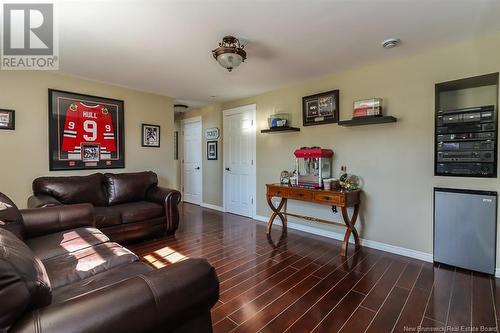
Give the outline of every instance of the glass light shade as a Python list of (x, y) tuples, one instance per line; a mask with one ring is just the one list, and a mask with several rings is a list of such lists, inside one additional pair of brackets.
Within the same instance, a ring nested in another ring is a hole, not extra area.
[(242, 58), (239, 54), (233, 53), (223, 53), (225, 54), (220, 54), (217, 58), (218, 63), (223, 67), (227, 69), (238, 67), (241, 63), (243, 59)]

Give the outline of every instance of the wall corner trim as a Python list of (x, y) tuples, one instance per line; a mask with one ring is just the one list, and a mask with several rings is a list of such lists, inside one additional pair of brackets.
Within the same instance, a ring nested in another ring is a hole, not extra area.
[[(371, 248), (404, 256), (428, 262), (433, 262), (433, 254), (419, 251), (392, 245), (376, 241), (364, 239), (360, 239), (362, 245)], [(288, 221), (288, 226), (289, 228), (321, 236), (338, 240), (343, 240), (344, 235), (338, 232), (320, 229), (310, 226), (296, 223)], [(261, 222), (268, 222), (269, 218), (265, 216), (257, 215), (254, 219)], [(281, 221), (275, 220), (275, 225), (281, 225)], [(500, 269), (497, 269), (496, 274), (500, 274)], [(349, 243), (354, 243), (351, 239)]]
[(206, 208), (211, 209), (222, 212), (225, 212), (224, 208), (221, 206), (214, 205), (212, 204), (202, 202), (200, 206)]

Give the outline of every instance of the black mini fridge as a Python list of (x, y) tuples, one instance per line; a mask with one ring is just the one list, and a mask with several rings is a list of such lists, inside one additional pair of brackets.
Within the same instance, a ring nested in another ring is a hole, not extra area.
[(443, 188), (434, 188), (434, 261), (475, 271), (491, 274), (495, 274), (497, 206), (497, 192), (453, 189)]

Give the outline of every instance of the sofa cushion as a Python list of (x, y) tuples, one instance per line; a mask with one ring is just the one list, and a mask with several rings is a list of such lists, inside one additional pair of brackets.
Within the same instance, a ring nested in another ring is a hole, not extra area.
[(10, 326), (24, 311), (45, 306), (51, 303), (52, 295), (50, 282), (43, 264), (23, 242), (12, 233), (4, 229), (0, 228), (0, 331), (2, 331)]
[(135, 262), (130, 264), (119, 266), (77, 282), (58, 288), (53, 291), (53, 303), (60, 303), (96, 290), (100, 288), (107, 287), (129, 278), (154, 270), (153, 268), (141, 262)]
[(131, 263), (138, 260), (138, 257), (130, 251), (116, 243), (107, 242), (81, 250), (51, 258), (43, 261), (53, 288), (57, 288), (85, 279), (89, 277), (118, 266)]
[(4, 194), (0, 192), (0, 227), (5, 229), (15, 234), (18, 238), (23, 239), (24, 234), (23, 225), (23, 218), (18, 208), (12, 200)]
[(139, 222), (163, 216), (163, 207), (160, 205), (155, 203), (144, 201), (140, 201), (124, 204), (122, 204), (110, 207), (111, 211), (119, 212), (121, 215), (122, 223), (130, 223)]
[(96, 227), (100, 228), (112, 226), (121, 224), (121, 215), (120, 211), (112, 209), (117, 206), (113, 206), (111, 207), (95, 207), (95, 219)]
[(91, 246), (97, 245), (102, 243), (109, 242), (109, 238), (100, 231), (98, 229), (86, 227), (79, 228), (55, 233), (39, 237), (32, 238), (26, 241), (27, 244), (39, 259), (44, 260), (49, 259), (61, 255), (66, 254), (87, 248)]
[(146, 196), (147, 191), (158, 184), (157, 176), (154, 172), (148, 171), (149, 172), (128, 173), (114, 174), (108, 173), (104, 174), (106, 185), (108, 201), (108, 205), (117, 205), (117, 204), (144, 200)]
[(94, 174), (86, 176), (52, 177), (42, 177), (38, 178), (33, 181), (33, 191), (36, 196), (40, 194), (53, 196), (59, 201), (64, 204), (90, 203), (96, 206), (107, 206), (107, 198), (103, 187), (104, 185), (104, 176), (98, 172)]

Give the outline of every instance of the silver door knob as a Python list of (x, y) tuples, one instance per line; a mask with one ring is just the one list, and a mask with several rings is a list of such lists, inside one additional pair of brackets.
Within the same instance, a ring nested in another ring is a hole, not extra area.
[(225, 168), (226, 171), (230, 171), (230, 168), (228, 167)]
[(200, 170), (200, 167), (197, 167), (194, 169), (199, 170)]

